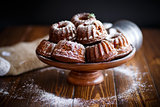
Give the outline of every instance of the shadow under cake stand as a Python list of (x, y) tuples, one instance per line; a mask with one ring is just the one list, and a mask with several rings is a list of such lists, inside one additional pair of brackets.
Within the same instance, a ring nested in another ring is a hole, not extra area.
[(70, 83), (77, 85), (94, 85), (99, 84), (104, 81), (104, 77), (101, 70), (102, 70), (115, 67), (125, 63), (132, 59), (134, 56), (136, 51), (137, 50), (133, 47), (132, 51), (127, 55), (121, 58), (117, 59), (107, 62), (91, 63), (67, 63), (58, 61), (54, 59), (50, 59), (36, 53), (38, 58), (43, 62), (49, 65), (60, 68), (71, 70), (71, 71), (68, 76), (67, 79)]

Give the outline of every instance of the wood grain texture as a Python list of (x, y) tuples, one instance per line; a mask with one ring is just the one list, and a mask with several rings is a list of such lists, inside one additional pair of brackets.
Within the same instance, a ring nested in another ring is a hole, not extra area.
[(75, 98), (82, 98), (78, 100), (80, 100), (80, 105), (77, 105), (75, 100), (74, 102), (74, 105), (81, 107), (84, 106), (98, 106), (96, 107), (103, 106), (112, 106), (116, 107), (117, 103), (117, 98), (114, 96), (116, 96), (114, 84), (113, 71), (109, 70), (104, 70), (103, 72), (105, 77), (103, 82), (101, 84), (93, 86), (75, 86), (74, 97)]
[(145, 36), (144, 40), (144, 44), (143, 53), (146, 59), (147, 64), (149, 67), (150, 72), (153, 79), (158, 92), (159, 97), (160, 95), (160, 80), (159, 82), (160, 74), (160, 30), (158, 29), (145, 29), (144, 28), (143, 33)]
[[(137, 75), (133, 72), (135, 72), (134, 68), (135, 67), (131, 65), (134, 63), (132, 59), (131, 61), (130, 61), (126, 64), (121, 67), (116, 68), (114, 69), (115, 77), (116, 90), (118, 102), (119, 107), (120, 106), (127, 106), (125, 107), (134, 106), (143, 106), (143, 104), (142, 100), (139, 95), (137, 90), (135, 80), (134, 81), (135, 77), (133, 76)], [(127, 69), (128, 68), (130, 69)]]
[[(143, 55), (142, 51), (138, 51), (136, 55), (133, 60), (124, 65), (126, 67), (120, 69), (113, 69), (117, 71), (115, 71), (116, 85), (118, 100), (118, 105), (123, 106), (135, 106), (133, 105), (142, 106), (146, 106), (150, 105), (154, 106), (158, 106), (159, 104), (158, 100), (159, 100), (157, 92), (155, 87), (154, 86), (154, 81), (153, 83), (152, 78), (150, 75), (147, 65), (145, 61), (145, 57)], [(126, 70), (124, 69), (128, 69), (128, 74), (127, 71), (121, 71), (122, 70)], [(119, 71), (117, 70), (121, 70)], [(123, 101), (122, 99), (123, 97)]]
[[(160, 80), (159, 82), (160, 74), (160, 47), (160, 29), (142, 29), (144, 36), (144, 41), (142, 49), (136, 53), (136, 56), (132, 60), (125, 64), (120, 66), (113, 69), (103, 70), (103, 74), (105, 77), (103, 83), (98, 85), (92, 86), (78, 86), (70, 84), (66, 81), (66, 77), (70, 71), (62, 69), (58, 69), (54, 67), (48, 67), (35, 70), (29, 72), (15, 77), (10, 76), (4, 77), (0, 77), (0, 106), (3, 107), (23, 107), (30, 107), (37, 106), (35, 107), (44, 106), (58, 107), (67, 106), (71, 107), (94, 106), (92, 107), (99, 106), (139, 106), (156, 107), (160, 106), (160, 102), (159, 98), (160, 92)], [(18, 27), (10, 27), (6, 29), (0, 33), (0, 46), (5, 46), (14, 44), (21, 41), (31, 41), (44, 36), (48, 34), (48, 26), (22, 26)]]
[[(158, 97), (157, 91), (155, 87), (154, 83), (150, 74), (150, 72), (147, 65), (146, 58), (145, 58), (143, 53), (144, 53), (143, 51), (139, 51), (137, 54), (136, 58), (135, 56), (135, 61), (136, 67), (138, 67), (139, 72), (138, 77), (134, 80), (139, 84), (138, 91), (140, 96), (141, 96), (145, 106), (151, 105), (154, 106), (158, 106), (159, 104), (158, 99), (159, 101), (159, 95)], [(142, 49), (144, 48), (143, 46)]]

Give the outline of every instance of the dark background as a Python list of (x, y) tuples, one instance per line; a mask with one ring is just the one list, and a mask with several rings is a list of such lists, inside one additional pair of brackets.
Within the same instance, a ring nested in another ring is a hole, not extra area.
[(19, 25), (50, 25), (53, 23), (63, 20), (70, 20), (73, 15), (80, 12), (88, 12), (95, 13), (97, 19), (98, 19), (103, 22), (112, 22), (116, 21), (120, 19), (127, 19), (132, 21), (139, 25), (141, 27), (157, 28), (160, 27), (160, 0), (43, 0), (39, 1), (35, 0), (5, 0), (1, 0), (0, 5), (0, 27), (1, 29), (8, 26)]

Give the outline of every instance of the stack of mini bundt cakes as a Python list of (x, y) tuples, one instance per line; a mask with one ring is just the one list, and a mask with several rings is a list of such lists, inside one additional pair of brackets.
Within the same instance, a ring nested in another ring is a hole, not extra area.
[(49, 34), (49, 40), (42, 40), (36, 50), (36, 53), (45, 57), (59, 61), (63, 62), (72, 63), (93, 63), (99, 62), (110, 61), (116, 58), (119, 58), (124, 56), (128, 54), (132, 51), (132, 47), (125, 36), (116, 29), (111, 27), (107, 29), (106, 29), (100, 21), (96, 19), (95, 15), (94, 14), (86, 13), (80, 13), (75, 15), (74, 15), (71, 20), (72, 21), (62, 21), (54, 24), (50, 27)]

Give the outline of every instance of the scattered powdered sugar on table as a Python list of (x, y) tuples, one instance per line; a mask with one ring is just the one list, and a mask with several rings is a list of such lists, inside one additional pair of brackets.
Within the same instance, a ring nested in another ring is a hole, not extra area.
[(96, 99), (93, 99), (87, 100), (80, 98), (74, 98), (74, 105), (72, 106), (81, 107), (86, 107), (93, 106), (94, 107), (94, 105), (97, 107), (96, 104), (97, 104), (101, 107), (106, 107), (106, 105), (116, 104), (116, 96), (112, 96), (110, 97), (102, 98), (94, 100)]
[(118, 98), (121, 102), (122, 103), (128, 100), (128, 98), (136, 97), (135, 96), (135, 95), (137, 91), (138, 88), (142, 93), (144, 92), (148, 92), (146, 93), (152, 92), (153, 86), (154, 85), (152, 85), (146, 81), (142, 80), (144, 81), (140, 81), (146, 76), (147, 76), (148, 72), (142, 71), (144, 72), (139, 72), (141, 71), (137, 68), (139, 67), (133, 66), (130, 65), (130, 66), (123, 65), (118, 67), (112, 68), (115, 72), (116, 72), (120, 73), (126, 76), (125, 78), (129, 78), (127, 79), (131, 81), (131, 82), (129, 86), (128, 88), (127, 86), (127, 89), (121, 93), (120, 92), (117, 96)]
[(135, 66), (130, 66), (122, 65), (118, 67), (112, 68), (115, 72), (119, 72), (129, 77), (134, 78), (132, 77), (137, 77), (137, 76), (139, 72), (138, 73), (138, 68), (135, 68)]
[[(5, 87), (0, 87), (0, 95), (7, 96), (11, 97), (12, 98), (20, 100), (23, 99), (28, 99), (26, 95), (27, 94), (32, 95), (31, 101), (32, 99), (33, 103), (42, 102), (42, 104), (46, 105), (50, 105), (70, 106), (77, 106), (81, 107), (86, 106), (90, 106), (96, 104), (100, 104), (100, 106), (105, 106), (107, 103), (107, 105), (116, 104), (118, 98), (121, 103), (126, 102), (128, 97), (133, 97), (137, 90), (137, 88), (140, 88), (142, 92), (152, 92), (151, 87), (153, 87), (152, 85), (146, 82), (143, 82), (141, 81), (143, 77), (147, 75), (147, 72), (139, 72), (138, 67), (133, 66), (129, 65), (131, 66), (121, 65), (123, 66), (116, 67), (109, 70), (115, 70), (113, 71), (119, 73), (122, 75), (126, 78), (128, 78), (132, 81), (131, 82), (127, 87), (126, 85), (126, 90), (125, 90), (117, 95), (118, 96), (113, 96), (97, 99), (93, 99), (87, 100), (80, 98), (67, 98), (60, 96), (56, 96), (53, 91), (53, 93), (48, 92), (42, 88), (42, 87), (35, 83), (35, 79), (28, 77), (21, 87), (17, 89), (17, 87), (12, 87), (12, 90), (16, 90), (11, 92), (10, 91), (11, 89), (7, 88), (10, 86), (15, 84), (15, 81), (9, 82), (2, 82), (2, 86), (4, 86)], [(56, 68), (54, 67), (47, 67), (49, 68), (45, 68), (45, 70), (41, 70), (38, 72), (43, 73), (47, 70), (51, 70)], [(57, 72), (61, 72), (62, 71), (61, 69), (57, 69)], [(106, 76), (108, 76), (107, 73)], [(20, 92), (22, 93), (19, 93)]]
[(38, 72), (44, 72), (50, 70), (56, 70), (56, 71), (61, 73), (64, 74), (64, 71), (69, 71), (69, 70), (57, 68), (55, 67), (47, 67), (43, 69), (38, 70), (40, 71)]
[(46, 104), (55, 105), (67, 106), (72, 105), (73, 99), (69, 98), (65, 98), (57, 96), (56, 96), (52, 93), (45, 92), (43, 91), (38, 99), (34, 100), (37, 101), (42, 101), (46, 103)]
[(3, 89), (0, 89), (0, 93), (2, 93), (4, 95), (8, 95), (9, 93)]

